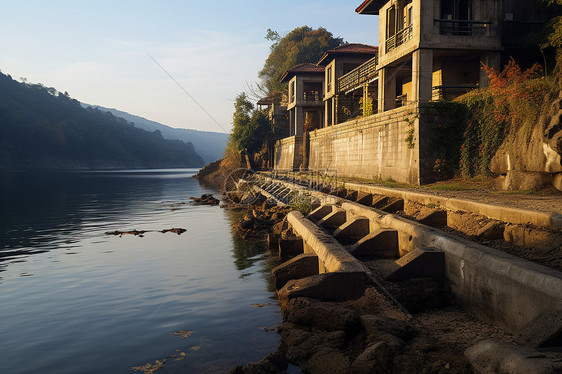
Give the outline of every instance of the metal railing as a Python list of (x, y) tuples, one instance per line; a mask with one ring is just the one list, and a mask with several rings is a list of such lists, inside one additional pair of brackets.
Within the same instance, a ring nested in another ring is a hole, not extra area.
[(452, 100), (457, 97), (462, 95), (470, 91), (478, 88), (478, 85), (472, 84), (459, 84), (457, 85), (443, 85), (433, 86), (432, 99), (433, 101), (442, 100)]
[(373, 79), (377, 76), (378, 56), (376, 56), (361, 65), (338, 79), (338, 92), (344, 92), (352, 89)]
[(413, 38), (413, 25), (410, 25), (397, 33), (386, 40), (386, 53), (389, 52)]
[(484, 21), (461, 20), (443, 19), (434, 19), (434, 23), (439, 23), (439, 31), (441, 35), (475, 36), (485, 35), (487, 31), (492, 23)]
[(321, 96), (319, 91), (305, 91), (303, 94), (303, 99), (306, 103), (307, 102), (321, 101)]

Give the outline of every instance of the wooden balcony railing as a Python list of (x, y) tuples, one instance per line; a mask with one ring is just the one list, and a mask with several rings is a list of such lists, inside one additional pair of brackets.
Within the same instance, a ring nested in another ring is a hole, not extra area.
[(346, 92), (359, 86), (371, 80), (377, 76), (378, 55), (376, 56), (366, 62), (338, 79), (338, 92)]
[(410, 25), (397, 33), (386, 40), (386, 54), (399, 46), (412, 39), (413, 35), (413, 25)]

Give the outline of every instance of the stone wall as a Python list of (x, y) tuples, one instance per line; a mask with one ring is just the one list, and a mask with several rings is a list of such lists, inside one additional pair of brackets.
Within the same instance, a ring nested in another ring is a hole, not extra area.
[[(419, 109), (415, 104), (371, 116), (350, 121), (310, 132), (310, 151), (308, 168), (314, 171), (336, 170), (339, 177), (352, 177), (365, 179), (382, 178), (391, 178), (400, 182), (416, 184), (422, 183), (423, 176), (420, 176), (419, 157)], [(408, 144), (405, 140), (411, 127), (414, 131), (413, 141)]]
[(302, 136), (292, 136), (276, 141), (275, 145), (274, 166), (275, 170), (292, 170), (299, 169), (303, 160), (303, 140)]

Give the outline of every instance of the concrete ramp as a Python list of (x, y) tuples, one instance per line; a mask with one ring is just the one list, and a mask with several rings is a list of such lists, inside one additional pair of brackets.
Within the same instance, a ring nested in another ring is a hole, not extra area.
[(333, 211), (333, 206), (331, 205), (321, 205), (321, 206), (317, 208), (311, 212), (305, 218), (310, 219), (316, 222), (324, 218)]
[(404, 209), (404, 200), (402, 199), (391, 199), (386, 205), (381, 207), (380, 209), (385, 212), (391, 213), (395, 213), (396, 212)]
[(370, 231), (370, 226), (369, 219), (362, 217), (354, 217), (346, 222), (335, 230), (333, 234), (334, 238), (343, 244), (351, 244), (356, 242), (360, 239), (368, 235)]
[(282, 288), (289, 280), (296, 279), (301, 279), (310, 276), (315, 275), (319, 273), (318, 256), (312, 253), (303, 253), (273, 268), (272, 271), (274, 277), (276, 289)]
[(398, 232), (393, 229), (379, 228), (358, 240), (348, 251), (356, 257), (384, 257), (395, 258), (399, 257)]
[(444, 280), (444, 274), (445, 258), (443, 252), (433, 248), (417, 248), (394, 262), (399, 267), (385, 278), (388, 280), (395, 281), (416, 278), (422, 278), (429, 277), (438, 280)]
[(345, 210), (334, 206), (332, 212), (317, 222), (318, 225), (323, 227), (329, 230), (334, 230), (345, 223), (347, 219), (347, 215)]
[(279, 242), (279, 259), (283, 262), (288, 260), (300, 254), (304, 253), (303, 239), (280, 239)]
[(356, 202), (363, 205), (370, 206), (373, 202), (373, 196), (372, 194), (364, 193), (359, 193), (357, 197), (357, 198)]

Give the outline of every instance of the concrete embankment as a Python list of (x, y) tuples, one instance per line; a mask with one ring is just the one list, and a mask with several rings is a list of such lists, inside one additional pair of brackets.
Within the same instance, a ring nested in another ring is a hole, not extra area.
[[(265, 193), (270, 200), (291, 205), (291, 199), (307, 197), (315, 210), (307, 215), (292, 211), (270, 241), (283, 263), (274, 269), (285, 322), (281, 328), (282, 343), (280, 349), (281, 355), (310, 373), (335, 368), (351, 372), (420, 371), (435, 357), (446, 357), (446, 349), (456, 350), (451, 366), (458, 368), (467, 363), (460, 353), (472, 346), (465, 357), (476, 371), (489, 372), (495, 367), (512, 367), (516, 361), (520, 368), (554, 369), (561, 357), (559, 353), (544, 354), (545, 350), (562, 345), (560, 337), (562, 329), (562, 276), (559, 271), (531, 262), (446, 231), (449, 214), (457, 219), (463, 212), (431, 209), (413, 218), (395, 214), (411, 209), (410, 204), (436, 205), (435, 200), (424, 200), (423, 196), (395, 196), (376, 195), (351, 189), (330, 191), (317, 183), (314, 189), (286, 181), (253, 177), (254, 189)], [(556, 221), (530, 212), (507, 209), (488, 222), (481, 235), (489, 239), (505, 233), (507, 225), (521, 225), (525, 221), (556, 231)], [(448, 348), (442, 346), (431, 348), (431, 356), (424, 348), (428, 341), (440, 341), (451, 334), (457, 342)], [(487, 207), (442, 200), (440, 204), (456, 209), (462, 208), (486, 212)], [(464, 315), (467, 309), (491, 324), (487, 326)], [(541, 348), (541, 362), (519, 352), (535, 352)], [(401, 367), (402, 360), (408, 360), (413, 366)], [(498, 334), (495, 326), (502, 327), (505, 335)], [(459, 302), (463, 307), (449, 309)], [(480, 345), (475, 344), (482, 339), (489, 339)], [(348, 299), (358, 299), (350, 305)]]
[[(331, 203), (311, 214), (322, 225), (330, 223), (336, 236), (358, 230), (361, 222), (368, 223), (368, 230), (363, 229), (360, 235), (355, 234), (351, 248), (368, 239), (374, 245), (372, 232), (381, 235), (378, 231), (392, 229), (397, 233), (398, 253), (401, 258), (418, 248), (432, 248), (444, 253), (444, 274), (455, 296), (482, 317), (513, 331), (517, 331), (543, 312), (556, 307), (562, 300), (562, 273), (472, 241), (455, 236), (443, 231), (378, 209), (342, 199), (337, 207)], [(307, 252), (315, 253), (319, 257), (321, 273), (326, 264), (337, 263), (341, 257), (359, 263), (333, 236), (327, 234), (310, 221), (293, 212), (288, 216), (289, 222), (296, 234), (303, 238)], [(476, 210), (480, 213), (490, 211), (495, 212), (494, 218), (500, 218), (514, 222), (528, 221), (550, 225), (553, 217), (541, 213), (508, 208), (498, 211), (484, 204), (447, 199), (439, 202), (457, 208)], [(400, 194), (395, 195), (424, 202), (435, 202), (420, 194)], [(326, 201), (332, 197), (321, 192), (312, 190), (308, 192), (317, 199)], [(266, 179), (259, 189), (267, 188), (269, 184), (279, 182)], [(280, 184), (289, 189), (287, 181)], [(371, 253), (376, 256), (376, 248)], [(341, 271), (336, 267), (332, 271)]]

